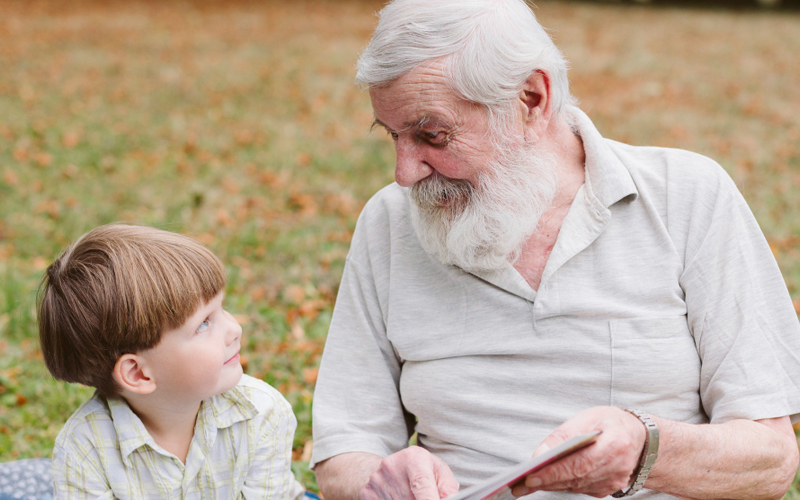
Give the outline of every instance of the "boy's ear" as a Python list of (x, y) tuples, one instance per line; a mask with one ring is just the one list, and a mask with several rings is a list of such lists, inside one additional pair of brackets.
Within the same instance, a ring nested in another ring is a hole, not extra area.
[(134, 354), (123, 354), (114, 365), (113, 376), (116, 382), (124, 389), (133, 393), (140, 394), (151, 394), (156, 388), (156, 383), (144, 359)]

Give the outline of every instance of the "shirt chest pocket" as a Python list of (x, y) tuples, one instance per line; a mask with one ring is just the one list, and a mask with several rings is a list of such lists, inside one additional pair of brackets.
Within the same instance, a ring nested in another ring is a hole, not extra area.
[(701, 411), (699, 388), (701, 362), (685, 316), (668, 318), (640, 318), (609, 321), (609, 329), (611, 344), (612, 371), (611, 384), (611, 405), (624, 408), (637, 408), (667, 418), (683, 421), (695, 420)]

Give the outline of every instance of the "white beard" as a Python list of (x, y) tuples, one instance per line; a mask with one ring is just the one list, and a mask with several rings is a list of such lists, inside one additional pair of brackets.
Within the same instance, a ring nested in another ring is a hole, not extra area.
[(411, 203), (411, 221), (423, 249), (443, 263), (457, 266), (467, 271), (498, 270), (518, 259), (523, 245), (536, 229), (542, 215), (552, 205), (557, 185), (556, 163), (552, 156), (538, 153), (519, 139), (504, 141), (495, 148), (496, 157), (478, 177), (477, 187), (468, 181), (448, 178), (434, 172), (431, 176), (416, 183), (408, 192)]

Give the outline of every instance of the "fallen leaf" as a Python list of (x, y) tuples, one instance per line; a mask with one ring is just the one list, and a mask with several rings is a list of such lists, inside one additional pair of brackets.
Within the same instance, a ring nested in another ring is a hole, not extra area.
[(296, 339), (299, 340), (304, 339), (305, 335), (305, 331), (299, 323), (295, 323), (292, 327), (291, 332), (292, 336)]
[(45, 258), (41, 256), (38, 256), (33, 258), (32, 264), (32, 268), (36, 271), (42, 271), (48, 267), (49, 261)]
[(224, 227), (229, 228), (233, 226), (234, 221), (229, 212), (226, 209), (222, 208), (216, 211), (216, 218), (219, 223)]
[(313, 449), (313, 440), (309, 439), (304, 445), (300, 459), (302, 461), (306, 462), (310, 461)]
[(81, 134), (76, 131), (70, 131), (63, 134), (62, 139), (62, 143), (66, 148), (71, 149), (75, 147), (79, 143), (81, 138)]
[(304, 368), (302, 371), (303, 380), (308, 384), (315, 384), (318, 376), (319, 368)]
[(314, 319), (322, 309), (324, 309), (327, 304), (326, 301), (319, 299), (314, 300), (309, 300), (302, 302), (298, 308), (298, 310), (301, 316), (306, 317), (310, 319)]
[(286, 287), (284, 291), (284, 295), (290, 303), (298, 304), (302, 303), (305, 299), (306, 295), (304, 290), (301, 286), (297, 285), (291, 285)]
[(16, 187), (19, 183), (19, 179), (16, 173), (8, 168), (6, 168), (3, 175), (3, 179), (5, 183), (11, 186)]
[(45, 167), (52, 165), (53, 158), (51, 154), (47, 153), (38, 153), (34, 159), (36, 163), (40, 166)]
[(298, 211), (302, 216), (311, 216), (316, 215), (318, 208), (315, 200), (310, 194), (297, 192), (290, 195), (287, 201), (288, 208), (294, 211)]

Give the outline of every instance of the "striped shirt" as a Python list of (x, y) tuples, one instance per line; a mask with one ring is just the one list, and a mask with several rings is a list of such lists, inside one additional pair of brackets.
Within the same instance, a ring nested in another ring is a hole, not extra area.
[(264, 382), (244, 375), (236, 387), (202, 402), (185, 464), (154, 442), (139, 418), (122, 399), (108, 399), (95, 395), (71, 416), (57, 438), (53, 454), (53, 479), (56, 499), (182, 500), (275, 499), (289, 500), (301, 497), (304, 489), (294, 478), (290, 468), (292, 445), (296, 422), (291, 407), (279, 392)]

